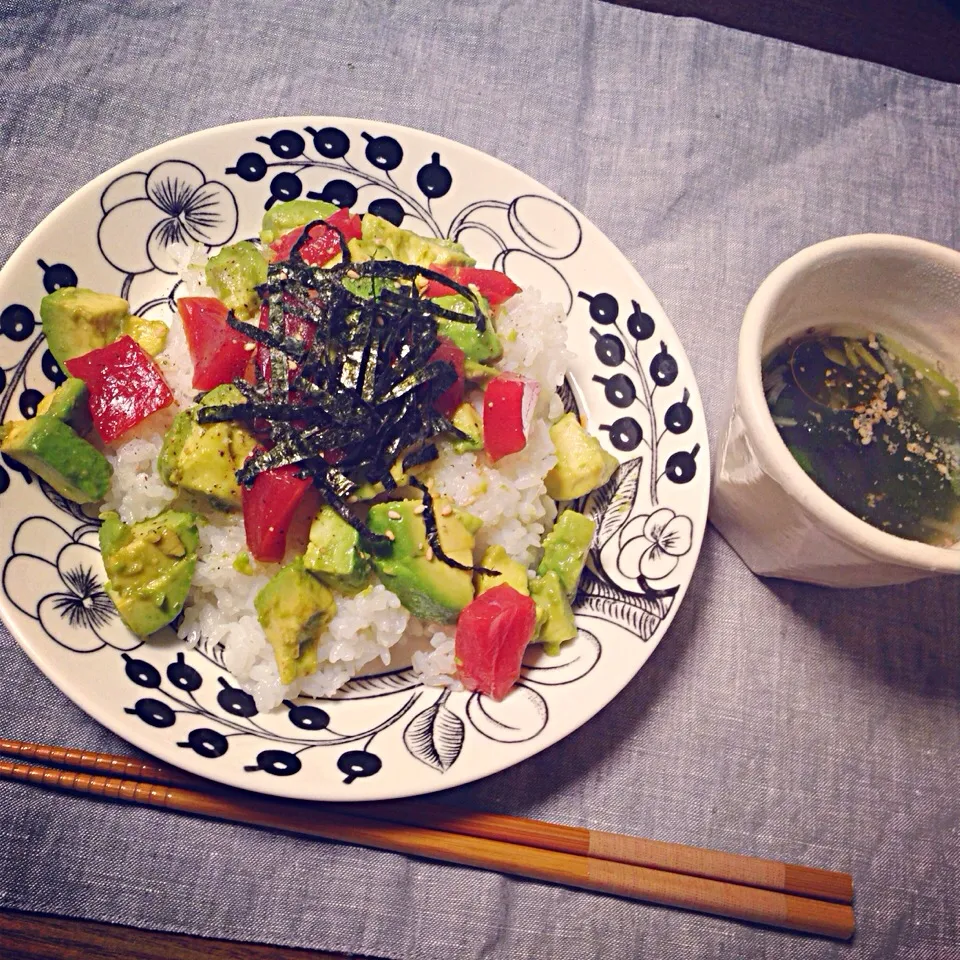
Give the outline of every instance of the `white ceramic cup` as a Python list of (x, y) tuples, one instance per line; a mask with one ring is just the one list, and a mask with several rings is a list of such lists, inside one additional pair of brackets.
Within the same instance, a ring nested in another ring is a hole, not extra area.
[(900, 236), (867, 234), (832, 239), (806, 248), (780, 265), (764, 280), (746, 309), (740, 335), (735, 397), (730, 421), (719, 447), (710, 513), (713, 523), (754, 573), (838, 587), (863, 587), (905, 582), (936, 574), (960, 572), (960, 544), (946, 549), (887, 534), (854, 516), (825, 494), (795, 461), (782, 440), (768, 410), (761, 379), (761, 361), (784, 340), (809, 328), (851, 324), (891, 335), (929, 360), (942, 361), (948, 375), (960, 372), (960, 252), (925, 241)]

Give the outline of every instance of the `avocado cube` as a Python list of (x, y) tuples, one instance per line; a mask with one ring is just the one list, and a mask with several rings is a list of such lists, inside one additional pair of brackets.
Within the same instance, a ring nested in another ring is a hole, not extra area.
[[(460, 611), (473, 599), (474, 593), (471, 571), (451, 567), (435, 556), (427, 541), (426, 527), (422, 515), (416, 511), (422, 504), (416, 500), (403, 500), (375, 504), (370, 508), (367, 523), (371, 531), (384, 535), (391, 539), (389, 550), (382, 556), (374, 555), (372, 561), (377, 575), (387, 588), (396, 593), (404, 607), (416, 616), (426, 619), (449, 623), (455, 622)], [(434, 503), (440, 545), (446, 555), (462, 564), (472, 567), (474, 537), (446, 501), (438, 498)]]
[(379, 247), (372, 241), (365, 241), (360, 238), (350, 238), (347, 243), (351, 262), (360, 263), (377, 260), (390, 260), (394, 257), (387, 247)]
[(553, 654), (558, 652), (561, 644), (574, 638), (578, 633), (569, 599), (557, 573), (552, 570), (530, 581), (530, 596), (534, 599), (536, 607), (535, 635), (536, 641), (544, 645), (546, 652)]
[(260, 307), (260, 298), (255, 288), (267, 280), (267, 261), (256, 246), (247, 240), (224, 247), (206, 262), (205, 273), (206, 281), (218, 298), (242, 320), (251, 320), (258, 314)]
[[(429, 469), (430, 462), (413, 465), (404, 471), (403, 464), (403, 458), (401, 455), (391, 466), (389, 472), (397, 488), (408, 485), (410, 476), (416, 476)], [(369, 500), (385, 492), (386, 488), (380, 480), (375, 483), (367, 482), (359, 483), (350, 497), (351, 502)]]
[(281, 682), (287, 684), (314, 672), (317, 667), (317, 645), (324, 628), (336, 612), (336, 603), (330, 590), (314, 576), (305, 570), (302, 556), (298, 557), (275, 574), (258, 593), (254, 601), (259, 621), (273, 649)]
[(65, 498), (78, 503), (97, 502), (106, 495), (113, 469), (103, 454), (80, 436), (66, 423), (55, 416), (39, 415), (30, 420), (14, 421), (4, 425), (0, 434), (0, 451), (18, 461), (43, 479)]
[(84, 381), (72, 377), (67, 379), (51, 393), (42, 399), (37, 407), (37, 414), (54, 417), (68, 424), (79, 434), (84, 435), (93, 427), (88, 402), (88, 390)]
[(139, 636), (148, 636), (172, 621), (181, 611), (186, 600), (196, 563), (199, 538), (196, 515), (184, 511), (167, 510), (151, 518), (129, 525), (122, 522), (117, 514), (111, 511), (103, 514), (99, 538), (102, 557), (108, 580), (104, 588), (113, 601), (124, 623)]
[(169, 329), (168, 325), (162, 321), (145, 319), (136, 315), (129, 315), (123, 319), (121, 327), (121, 335), (128, 335), (138, 343), (144, 351), (154, 357), (165, 349)]
[(573, 510), (565, 510), (559, 516), (552, 530), (547, 534), (542, 543), (544, 552), (537, 573), (542, 576), (551, 571), (557, 574), (568, 596), (574, 596), (588, 554), (596, 524), (595, 521)]
[(352, 594), (362, 589), (369, 581), (371, 570), (368, 558), (360, 549), (358, 532), (329, 505), (324, 505), (311, 524), (308, 546), (304, 558), (304, 566), (331, 587), (345, 593)]
[[(483, 521), (478, 517), (458, 507), (452, 507), (452, 514), (460, 523), (472, 537), (480, 530), (483, 525)], [(441, 526), (438, 517), (438, 527)], [(471, 552), (473, 545), (471, 540)]]
[(467, 439), (455, 439), (451, 445), (455, 453), (460, 453), (476, 451), (483, 448), (483, 440), (482, 419), (470, 402), (464, 402), (455, 409), (451, 418), (451, 424), (467, 436)]
[(544, 479), (548, 496), (556, 500), (571, 500), (583, 496), (606, 482), (617, 468), (618, 460), (602, 449), (598, 440), (586, 431), (572, 412), (568, 412), (549, 428), (550, 435), (555, 447), (557, 462)]
[(66, 369), (66, 361), (113, 342), (121, 335), (123, 319), (129, 315), (129, 304), (121, 297), (96, 292), (85, 288), (63, 287), (41, 299), (40, 310), (43, 331), (49, 348), (61, 369)]
[[(361, 299), (370, 299), (381, 294), (384, 290), (397, 291), (401, 285), (396, 281), (378, 277), (369, 277), (361, 276), (354, 278), (345, 275), (341, 280), (343, 287)], [(373, 257), (364, 259), (377, 259)]]
[(523, 564), (510, 557), (501, 545), (492, 545), (485, 550), (482, 556), (480, 566), (490, 570), (498, 571), (497, 575), (481, 573), (477, 575), (477, 581), (476, 592), (478, 596), (487, 590), (505, 583), (511, 586), (523, 595), (530, 595), (527, 571)]
[(320, 200), (298, 199), (274, 204), (264, 214), (261, 225), (260, 238), (262, 243), (269, 244), (297, 227), (326, 218), (336, 213), (338, 209), (336, 205)]
[(498, 376), (502, 371), (494, 367), (466, 358), (464, 362), (464, 375), (466, 380), (480, 383)]
[[(361, 245), (362, 250), (386, 248), (393, 259), (427, 268), (433, 264), (452, 264), (472, 266), (477, 262), (467, 255), (462, 245), (454, 241), (442, 238), (426, 238), (396, 226), (382, 218), (369, 213), (363, 216), (361, 226)], [(383, 259), (382, 256), (368, 256), (367, 259)]]
[[(502, 346), (499, 338), (491, 323), (486, 322), (483, 332), (479, 330), (473, 319), (474, 315), (474, 306), (466, 297), (458, 294), (435, 298), (432, 302), (449, 311), (464, 315), (464, 321), (453, 320), (442, 316), (437, 317), (438, 333), (454, 342), (464, 353), (466, 358), (481, 364), (499, 358), (502, 354)], [(489, 306), (483, 297), (479, 297), (481, 307), (486, 317), (490, 316)]]
[(251, 434), (237, 422), (231, 421), (203, 424), (197, 422), (196, 411), (203, 406), (243, 403), (244, 397), (233, 384), (223, 384), (206, 393), (200, 403), (178, 414), (164, 437), (157, 463), (158, 471), (164, 483), (204, 499), (213, 508), (224, 512), (241, 508), (241, 491), (235, 474), (257, 444)]

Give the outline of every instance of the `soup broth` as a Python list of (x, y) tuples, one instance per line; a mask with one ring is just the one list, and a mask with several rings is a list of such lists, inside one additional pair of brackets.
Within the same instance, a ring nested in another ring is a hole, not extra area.
[(960, 540), (960, 396), (956, 385), (933, 365), (885, 335), (857, 331), (852, 335), (814, 330), (786, 342), (769, 355), (763, 366), (763, 384), (770, 412), (784, 441), (802, 469), (835, 501), (867, 523), (897, 536), (945, 547)]

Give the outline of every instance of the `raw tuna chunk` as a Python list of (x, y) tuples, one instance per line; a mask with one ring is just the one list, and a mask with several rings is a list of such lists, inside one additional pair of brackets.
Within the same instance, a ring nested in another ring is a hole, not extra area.
[(524, 650), (533, 637), (536, 613), (534, 601), (507, 584), (502, 584), (481, 594), (462, 610), (457, 622), (455, 649), (459, 678), (467, 689), (481, 692), (497, 700), (503, 700), (519, 677)]

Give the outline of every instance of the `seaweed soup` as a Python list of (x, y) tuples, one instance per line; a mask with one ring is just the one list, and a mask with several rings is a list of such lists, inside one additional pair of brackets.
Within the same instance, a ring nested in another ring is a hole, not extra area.
[(887, 335), (846, 327), (843, 332), (812, 329), (785, 342), (768, 356), (763, 365), (763, 388), (772, 417), (786, 445), (802, 469), (836, 502), (869, 524), (891, 534), (937, 546), (949, 546), (960, 540), (960, 397), (956, 384), (933, 363), (916, 355)]

